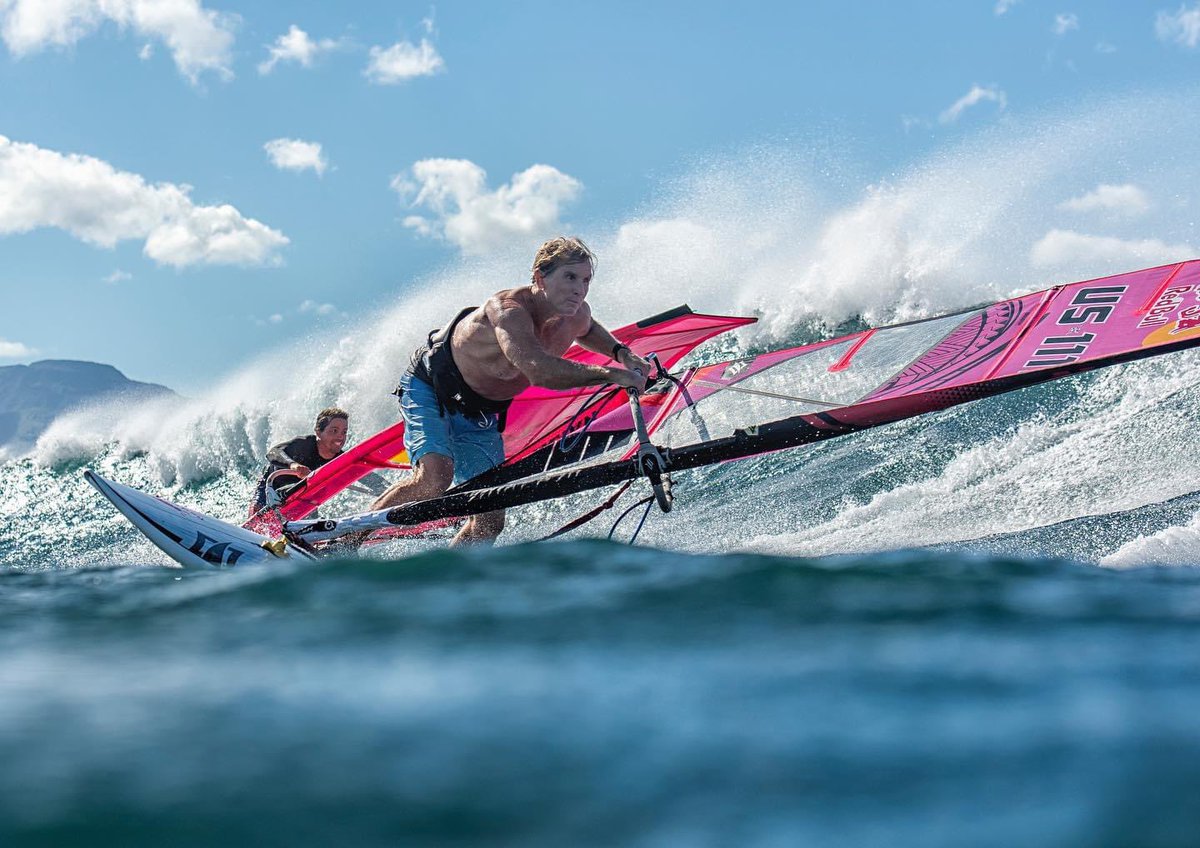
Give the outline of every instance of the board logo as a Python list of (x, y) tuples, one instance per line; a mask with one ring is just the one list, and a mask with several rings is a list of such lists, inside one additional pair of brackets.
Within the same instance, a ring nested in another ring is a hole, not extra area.
[(228, 541), (219, 543), (197, 531), (197, 538), (188, 550), (200, 557), (205, 561), (218, 566), (233, 566), (245, 552), (232, 546)]

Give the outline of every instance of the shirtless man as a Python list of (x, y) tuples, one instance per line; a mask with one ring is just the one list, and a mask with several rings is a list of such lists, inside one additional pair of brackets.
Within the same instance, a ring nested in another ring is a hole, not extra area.
[[(531, 285), (496, 292), (482, 307), (465, 309), (445, 328), (430, 334), (429, 343), (416, 351), (400, 384), (401, 410), (406, 425), (404, 442), (415, 471), (413, 478), (390, 488), (371, 507), (375, 510), (439, 496), (453, 484), (473, 478), (505, 460), (501, 432), (509, 401), (530, 385), (558, 389), (609, 384), (643, 390), (651, 365), (621, 344), (593, 318), (586, 298), (594, 270), (594, 256), (583, 242), (574, 237), (558, 237), (543, 244), (534, 257)], [(453, 542), (493, 542), (504, 528), (503, 510), (470, 517)], [(561, 358), (572, 343), (613, 358), (621, 368), (581, 364)]]

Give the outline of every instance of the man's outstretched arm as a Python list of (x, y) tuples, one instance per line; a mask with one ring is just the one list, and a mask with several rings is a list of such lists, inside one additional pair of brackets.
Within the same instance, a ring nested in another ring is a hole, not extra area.
[(502, 304), (488, 304), (488, 314), (495, 329), (498, 343), (505, 356), (535, 385), (552, 389), (563, 389), (609, 383), (640, 389), (644, 388), (645, 380), (627, 369), (577, 363), (548, 354), (538, 340), (530, 314), (521, 306)]
[(579, 345), (592, 352), (599, 353), (612, 358), (621, 365), (631, 370), (639, 370), (644, 375), (650, 376), (652, 368), (649, 362), (633, 353), (630, 349), (621, 343), (605, 328), (593, 318), (587, 333), (576, 340)]

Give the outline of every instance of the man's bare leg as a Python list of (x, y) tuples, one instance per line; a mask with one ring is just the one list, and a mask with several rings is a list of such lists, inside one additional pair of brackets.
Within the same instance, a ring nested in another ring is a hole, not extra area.
[(463, 544), (494, 544), (504, 527), (505, 519), (505, 510), (500, 510), (469, 517), (466, 523), (452, 541), (451, 547)]
[[(371, 511), (381, 510), (405, 503), (441, 496), (453, 483), (453, 459), (440, 454), (430, 453), (421, 458), (417, 463), (412, 477), (389, 488), (371, 506)], [(452, 541), (451, 545), (482, 543), (493, 544), (504, 528), (505, 512), (501, 510), (470, 517)]]
[[(439, 454), (430, 453), (418, 460), (413, 471), (413, 476), (390, 487), (372, 503), (368, 511), (376, 511), (411, 502), (440, 496), (449, 488), (453, 480), (453, 460), (449, 457)], [(347, 548), (356, 548), (364, 542), (373, 531), (355, 531), (339, 538), (338, 543)]]
[(441, 454), (429, 453), (416, 462), (413, 477), (392, 486), (376, 499), (370, 508), (370, 512), (392, 507), (400, 504), (437, 497), (449, 489), (453, 480), (454, 463), (451, 458)]

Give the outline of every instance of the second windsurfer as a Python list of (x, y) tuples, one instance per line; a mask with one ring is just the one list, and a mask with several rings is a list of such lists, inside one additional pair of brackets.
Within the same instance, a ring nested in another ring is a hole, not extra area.
[[(268, 486), (274, 489), (289, 488), (342, 453), (347, 437), (349, 414), (341, 408), (330, 407), (320, 411), (317, 416), (313, 434), (302, 436), (274, 446), (267, 453), (267, 464), (256, 486), (254, 498), (249, 509), (249, 514), (252, 519), (266, 507)], [(273, 474), (291, 471), (291, 475), (283, 474), (284, 479), (277, 482), (272, 481)]]

